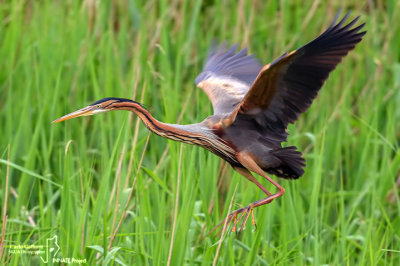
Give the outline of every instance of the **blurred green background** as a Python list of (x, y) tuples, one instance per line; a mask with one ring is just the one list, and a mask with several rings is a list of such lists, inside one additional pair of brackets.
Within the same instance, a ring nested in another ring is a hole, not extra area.
[[(3, 249), (0, 264), (23, 265), (44, 264), (40, 255), (12, 253), (12, 245), (46, 245), (46, 239), (57, 236), (60, 249), (54, 258), (74, 258), (90, 264), (125, 265), (209, 265), (214, 262), (219, 265), (320, 264), (400, 265), (399, 139), (400, 135), (400, 1), (252, 1), (129, 1), (34, 1), (12, 0), (0, 2), (0, 193)], [(307, 160), (306, 173), (300, 180), (278, 180), (286, 189), (286, 195), (269, 205), (256, 209), (257, 231), (248, 223), (244, 232), (221, 237), (205, 235), (226, 216), (232, 198), (232, 208), (236, 209), (265, 196), (258, 188), (234, 172), (216, 156), (200, 148), (181, 144), (151, 135), (135, 116), (127, 112), (116, 112), (54, 124), (50, 121), (105, 97), (126, 97), (143, 102), (158, 120), (172, 123), (179, 122), (185, 124), (199, 122), (213, 112), (206, 94), (194, 86), (194, 79), (201, 70), (211, 41), (215, 39), (245, 46), (265, 64), (285, 52), (296, 48), (313, 39), (329, 25), (340, 8), (366, 23), (367, 34), (354, 51), (350, 53), (332, 74), (309, 111), (290, 127), (289, 143), (303, 151)]]

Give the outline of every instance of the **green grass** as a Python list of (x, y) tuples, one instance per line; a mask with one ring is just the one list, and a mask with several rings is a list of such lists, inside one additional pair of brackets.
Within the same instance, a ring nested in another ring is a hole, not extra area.
[[(57, 257), (83, 259), (89, 264), (134, 265), (165, 265), (170, 260), (171, 265), (209, 265), (215, 260), (218, 265), (313, 264), (400, 265), (400, 198), (395, 183), (399, 175), (400, 99), (400, 5), (398, 1), (355, 1), (334, 3), (305, 4), (301, 1), (258, 1), (239, 1), (235, 4), (224, 1), (112, 1), (27, 1), (16, 0), (0, 2), (0, 203), (5, 201), (7, 176), (9, 180), (6, 229), (4, 239), (5, 248), (0, 264), (23, 265), (43, 263), (38, 255), (12, 254), (10, 245), (46, 245), (46, 239), (57, 235), (60, 248)], [(225, 217), (233, 196), (232, 208), (236, 209), (264, 196), (258, 188), (234, 172), (214, 155), (198, 147), (183, 145), (151, 135), (135, 116), (126, 112), (116, 112), (54, 124), (49, 123), (55, 119), (104, 97), (133, 97), (147, 105), (157, 119), (167, 122), (196, 123), (211, 114), (212, 109), (206, 95), (192, 83), (200, 71), (212, 39), (248, 46), (265, 64), (284, 52), (305, 44), (327, 27), (340, 7), (365, 21), (368, 34), (332, 74), (309, 111), (289, 128), (289, 143), (303, 150), (307, 161), (306, 174), (297, 181), (278, 180), (287, 190), (283, 197), (255, 211), (258, 228), (254, 233), (250, 221), (241, 235), (226, 235), (221, 244), (217, 236), (206, 237), (206, 233)]]

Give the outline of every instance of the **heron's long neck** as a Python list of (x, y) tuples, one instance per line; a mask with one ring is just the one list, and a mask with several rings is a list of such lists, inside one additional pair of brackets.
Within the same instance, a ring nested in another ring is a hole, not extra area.
[(134, 102), (120, 102), (122, 103), (115, 104), (116, 110), (128, 110), (134, 112), (143, 122), (148, 129), (154, 133), (163, 137), (177, 141), (201, 145), (198, 141), (199, 139), (204, 137), (204, 136), (199, 129), (192, 127), (183, 125), (179, 125), (164, 123), (157, 120), (152, 116), (148, 110), (143, 107), (140, 103)]
[(201, 146), (228, 160), (236, 161), (235, 156), (234, 158), (235, 151), (209, 129), (200, 123), (200, 124), (181, 125), (164, 123), (157, 120), (140, 104), (136, 102), (128, 101), (130, 102), (123, 102), (115, 104), (116, 110), (128, 110), (136, 113), (150, 131), (156, 134), (169, 139), (177, 141)]

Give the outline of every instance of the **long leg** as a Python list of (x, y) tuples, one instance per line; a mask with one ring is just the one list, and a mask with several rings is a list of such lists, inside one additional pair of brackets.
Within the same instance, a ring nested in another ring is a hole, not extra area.
[(250, 171), (244, 168), (234, 167), (234, 171), (235, 170), (240, 174), (250, 181), (256, 184), (263, 192), (267, 194), (267, 196), (272, 196), (273, 194), (263, 187), (251, 173)]
[(285, 189), (276, 182), (269, 177), (258, 165), (254, 160), (250, 154), (241, 152), (237, 156), (238, 159), (241, 164), (249, 170), (254, 172), (259, 175), (264, 177), (278, 189), (278, 192), (266, 198), (270, 201), (261, 204), (261, 201), (257, 201), (257, 206), (254, 207), (257, 207), (268, 203), (274, 199), (281, 196), (285, 193)]
[[(222, 222), (213, 229), (210, 233), (220, 226), (225, 223), (229, 223), (234, 219), (234, 225), (232, 231), (236, 231), (236, 226), (239, 220), (240, 220), (244, 217), (240, 230), (243, 230), (246, 222), (251, 212), (252, 215), (252, 222), (254, 226), (256, 226), (253, 211), (254, 208), (270, 203), (274, 199), (283, 195), (286, 190), (276, 182), (269, 177), (258, 165), (255, 161), (250, 154), (242, 152), (237, 155), (237, 158), (239, 161), (246, 169), (242, 168), (235, 168), (235, 170), (245, 177), (250, 181), (256, 184), (268, 197), (255, 202), (251, 203), (246, 207), (240, 209), (233, 212)], [(278, 192), (274, 194), (271, 193), (260, 184), (249, 171), (250, 170), (265, 178), (277, 188)], [(237, 216), (240, 214), (242, 215), (237, 220)]]

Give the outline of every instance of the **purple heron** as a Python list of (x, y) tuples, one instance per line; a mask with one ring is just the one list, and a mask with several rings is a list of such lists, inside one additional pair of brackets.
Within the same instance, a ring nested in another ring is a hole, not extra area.
[[(210, 51), (203, 70), (195, 80), (195, 84), (206, 92), (212, 104), (215, 113), (199, 123), (184, 125), (163, 123), (155, 119), (142, 104), (129, 99), (119, 98), (104, 98), (84, 108), (57, 119), (53, 123), (64, 121), (75, 117), (86, 116), (114, 110), (124, 110), (135, 112), (151, 132), (166, 138), (203, 147), (225, 160), (240, 174), (256, 185), (266, 194), (266, 198), (254, 202), (229, 214), (226, 219), (217, 226), (234, 222), (232, 231), (236, 231), (237, 222), (242, 221), (241, 229), (242, 231), (251, 213), (253, 225), (256, 226), (253, 212), (254, 208), (267, 204), (284, 194), (285, 189), (267, 175), (267, 173), (286, 179), (296, 179), (304, 175), (305, 160), (295, 146), (282, 147), (282, 143), (287, 141), (288, 134), (286, 130), (289, 123), (294, 123), (302, 112), (307, 110), (331, 72), (346, 54), (356, 46), (366, 32), (360, 32), (365, 23), (354, 27), (359, 17), (346, 24), (349, 13), (337, 23), (339, 12), (332, 24), (318, 37), (299, 49), (284, 54), (263, 67), (252, 55), (247, 55), (247, 50), (243, 49), (237, 52), (237, 44), (228, 49), (225, 44), (218, 47), (213, 45)], [(253, 176), (251, 172), (263, 177), (276, 187), (276, 193), (270, 192)]]

